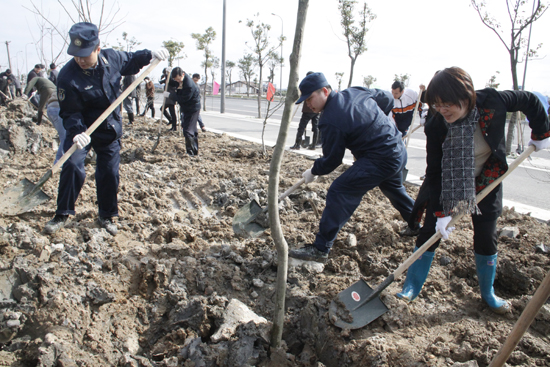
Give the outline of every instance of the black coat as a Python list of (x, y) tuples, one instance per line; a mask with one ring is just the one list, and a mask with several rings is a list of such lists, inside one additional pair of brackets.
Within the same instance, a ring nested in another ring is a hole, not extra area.
[(170, 99), (180, 104), (181, 111), (185, 113), (193, 113), (200, 110), (201, 105), (200, 98), (200, 91), (198, 87), (189, 74), (186, 72), (182, 82), (182, 86), (180, 89), (177, 82), (170, 78), (169, 87), (173, 87), (178, 88), (173, 92), (170, 93)]
[[(477, 91), (476, 107), (480, 114), (479, 122), (482, 134), (492, 151), (491, 155), (485, 163), (480, 175), (476, 179), (476, 192), (480, 191), (508, 170), (508, 165), (506, 161), (505, 140), (505, 133), (506, 113), (520, 111), (524, 113), (529, 121), (532, 132), (531, 139), (540, 140), (550, 137), (550, 128), (548, 118), (543, 106), (537, 96), (529, 92), (521, 91), (500, 91), (490, 88)], [(443, 155), (442, 146), (448, 130), (441, 114), (436, 113), (427, 120), (425, 127), (427, 158), (426, 178), (424, 184), (429, 186), (429, 194), (416, 200), (429, 200), (434, 203), (435, 215), (439, 217), (449, 215), (449, 213), (444, 213), (440, 201), (442, 181), (441, 177), (442, 173), (441, 164)], [(484, 209), (480, 208), (484, 214), (492, 212), (496, 213), (501, 211), (502, 205), (496, 202), (491, 205), (487, 197), (483, 204)], [(416, 202), (415, 207), (422, 207), (422, 203)]]

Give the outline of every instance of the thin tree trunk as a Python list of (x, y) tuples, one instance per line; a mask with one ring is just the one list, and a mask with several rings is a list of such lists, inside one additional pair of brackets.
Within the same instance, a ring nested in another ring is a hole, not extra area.
[(350, 88), (352, 85), (353, 76), (356, 59), (352, 58), (351, 59), (350, 76), (348, 84), (348, 88)]
[(260, 65), (258, 92), (257, 96), (258, 108), (258, 118), (261, 118), (261, 104), (262, 88), (263, 90), (262, 83), (262, 65)]
[(295, 101), (299, 98), (298, 92), (299, 68), (304, 31), (309, 0), (299, 0), (299, 3), (293, 48), (292, 54), (290, 56), (290, 69), (288, 87), (282, 119), (276, 146), (275, 146), (271, 163), (270, 170), (268, 194), (268, 209), (271, 232), (277, 250), (278, 262), (275, 305), (273, 321), (273, 325), (271, 333), (271, 346), (276, 349), (280, 346), (282, 337), (285, 313), (285, 300), (288, 264), (288, 247), (281, 228), (278, 207), (278, 188), (280, 169), (283, 158), (288, 131), (290, 124)]
[[(206, 65), (205, 67), (205, 71), (204, 69), (205, 75), (204, 89), (203, 94), (203, 111), (206, 111), (206, 92), (208, 79), (207, 72), (208, 69)], [(207, 61), (208, 60), (205, 60), (205, 64)]]
[(512, 113), (510, 121), (508, 125), (507, 137), (506, 138), (506, 154), (507, 156), (511, 154), (511, 150), (514, 137), (515, 130), (517, 122), (517, 115), (516, 113)]

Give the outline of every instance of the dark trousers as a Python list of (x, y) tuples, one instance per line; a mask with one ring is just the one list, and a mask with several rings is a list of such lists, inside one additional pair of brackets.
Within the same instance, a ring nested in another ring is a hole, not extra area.
[(200, 110), (193, 112), (187, 112), (183, 114), (182, 129), (184, 134), (187, 154), (193, 156), (198, 154), (198, 133), (197, 128), (198, 118), (200, 115)]
[(321, 219), (317, 236), (314, 244), (320, 251), (329, 252), (338, 233), (343, 226), (349, 219), (359, 205), (365, 193), (378, 186), (383, 193), (390, 201), (394, 208), (398, 210), (405, 221), (409, 219), (414, 202), (408, 195), (402, 183), (402, 171), (406, 164), (407, 158), (407, 153), (404, 149), (400, 158), (391, 160), (374, 160), (366, 158), (360, 158), (349, 168), (333, 182), (327, 193), (326, 206)]
[(176, 129), (177, 122), (177, 118), (175, 110), (175, 105), (171, 104), (172, 105), (165, 105), (165, 107), (163, 111), (161, 105), (161, 110), (164, 115), (171, 123), (173, 129)]
[(318, 131), (319, 113), (303, 113), (299, 123), (297, 134), (297, 137), (302, 137), (306, 129), (308, 122), (311, 121), (311, 125), (312, 131), (315, 135)]
[[(482, 215), (471, 215), (474, 233), (473, 241), (474, 243), (474, 252), (481, 255), (488, 256), (498, 253), (497, 244), (497, 220), (501, 213), (502, 207), (502, 186), (499, 185), (481, 201), (478, 205)], [(434, 209), (429, 200), (426, 209), (426, 214), (424, 224), (420, 230), (416, 243), (417, 248), (421, 246), (435, 233), (435, 227), (437, 219), (434, 214)], [(426, 251), (434, 252), (440, 244), (439, 240)]]
[[(98, 207), (98, 214), (102, 217), (109, 217), (118, 216), (118, 210), (117, 195), (119, 183), (119, 174), (120, 154), (121, 144), (119, 139), (107, 144), (95, 141), (92, 136), (92, 142), (86, 147), (80, 150), (76, 150), (68, 160), (64, 163), (61, 171), (58, 190), (57, 207), (56, 214), (63, 215), (75, 215), (75, 204), (85, 180), (86, 176), (84, 164), (86, 155), (92, 147), (97, 155), (95, 178)], [(64, 146), (65, 151), (69, 150), (73, 142), (74, 135), (67, 135)]]
[(43, 88), (42, 90), (41, 88), (40, 98), (38, 108), (37, 125), (41, 124), (43, 115), (44, 109), (53, 92), (55, 92), (55, 89)]
[(143, 111), (143, 116), (146, 114), (148, 109), (152, 110), (151, 111), (151, 116), (153, 119), (155, 115), (154, 104), (154, 97), (147, 97), (147, 101), (144, 112)]

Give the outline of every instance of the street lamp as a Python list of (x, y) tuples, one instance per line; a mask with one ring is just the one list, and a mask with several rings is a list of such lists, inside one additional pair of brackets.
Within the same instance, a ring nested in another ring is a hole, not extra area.
[(278, 15), (274, 13), (271, 13), (271, 14), (280, 18), (281, 20), (281, 37), (280, 42), (281, 52), (281, 56), (280, 75), (280, 92), (282, 98), (282, 79), (283, 73), (282, 75), (283, 61), (283, 18)]

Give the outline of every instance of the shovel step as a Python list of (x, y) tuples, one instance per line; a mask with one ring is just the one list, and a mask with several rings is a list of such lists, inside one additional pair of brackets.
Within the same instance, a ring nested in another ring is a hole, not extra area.
[(383, 302), (377, 297), (356, 309), (354, 309), (374, 291), (364, 280), (360, 280), (351, 286), (339, 293), (337, 300), (332, 301), (329, 310), (329, 316), (334, 325), (342, 329), (356, 329), (361, 328), (370, 323), (389, 310)]

